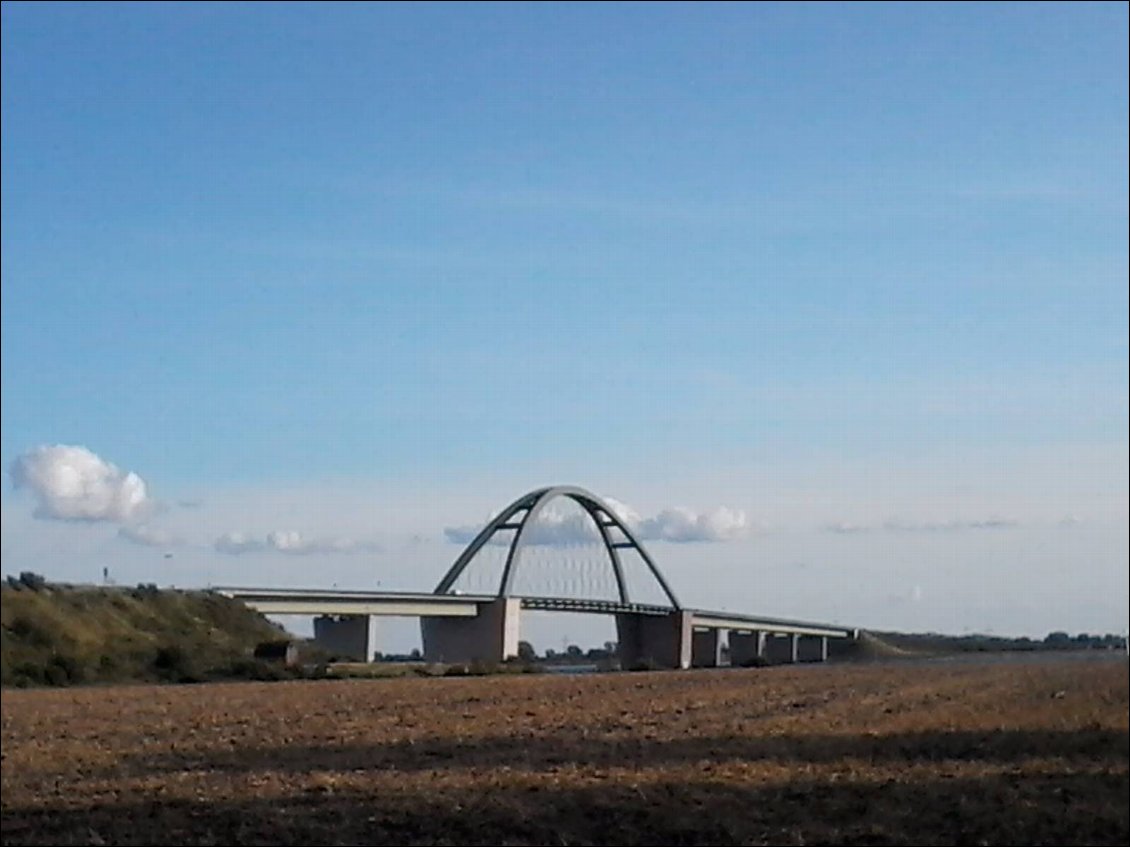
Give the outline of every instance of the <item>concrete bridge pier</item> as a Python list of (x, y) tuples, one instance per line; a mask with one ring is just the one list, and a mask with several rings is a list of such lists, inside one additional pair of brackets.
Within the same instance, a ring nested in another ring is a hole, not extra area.
[(498, 663), (518, 654), (521, 603), (520, 599), (507, 597), (480, 604), (475, 617), (423, 617), (421, 623), (424, 659), (429, 662), (460, 663), (481, 662)]
[(654, 666), (660, 668), (685, 669), (691, 666), (693, 642), (692, 614), (681, 609), (666, 615), (649, 615), (629, 613), (617, 614), (618, 651), (622, 669), (629, 669), (645, 666)]
[(696, 668), (713, 667), (718, 667), (722, 666), (723, 653), (722, 649), (724, 645), (723, 634), (727, 631), (717, 628), (711, 628), (702, 630), (694, 630), (692, 638), (692, 658), (691, 665)]
[(322, 615), (314, 618), (314, 640), (316, 645), (333, 656), (360, 662), (369, 661), (370, 615)]

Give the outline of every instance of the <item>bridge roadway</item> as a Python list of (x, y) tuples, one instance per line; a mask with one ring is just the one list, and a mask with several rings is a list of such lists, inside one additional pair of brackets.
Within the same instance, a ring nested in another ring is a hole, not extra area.
[(722, 611), (712, 611), (594, 599), (547, 597), (505, 597), (463, 594), (341, 590), (217, 587), (212, 590), (267, 615), (315, 615), (315, 639), (327, 647), (358, 658), (367, 658), (370, 616), (408, 616), (421, 618), (425, 658), (436, 661), (501, 660), (517, 652), (520, 609), (615, 615), (622, 660), (626, 666), (643, 663), (672, 667), (715, 666), (723, 662), (723, 633), (727, 633), (730, 664), (742, 664), (758, 660), (773, 661), (825, 660), (828, 653), (828, 639), (854, 639), (856, 631), (842, 626)]

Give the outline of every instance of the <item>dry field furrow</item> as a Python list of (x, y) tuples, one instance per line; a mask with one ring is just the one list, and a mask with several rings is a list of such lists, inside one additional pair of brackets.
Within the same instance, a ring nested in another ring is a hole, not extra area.
[(2, 714), (2, 835), (4, 844), (833, 844), (1127, 844), (1128, 834), (1128, 674), (1122, 661), (836, 666), (580, 676), (516, 676), (22, 691), (4, 691)]

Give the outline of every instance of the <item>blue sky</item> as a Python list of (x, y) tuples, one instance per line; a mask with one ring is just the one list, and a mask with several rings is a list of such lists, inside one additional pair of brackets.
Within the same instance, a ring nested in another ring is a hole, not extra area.
[[(673, 579), (809, 617), (832, 611), (827, 598), (758, 590), (773, 569), (828, 568), (844, 581), (838, 616), (922, 628), (1123, 628), (1127, 614), (1127, 9), (1125, 4), (79, 4), (3, 4), (2, 464), (7, 469), (42, 445), (73, 445), (144, 480), (150, 514), (51, 512), (49, 482), (4, 487), (3, 570), (39, 569), (59, 578), (93, 578), (108, 561), (128, 580), (187, 583), (386, 579), (427, 588), (455, 555), (442, 530), (480, 520), (528, 488), (559, 482), (582, 484), (651, 516), (670, 506), (743, 511), (749, 532), (714, 544), (661, 544)], [(223, 556), (213, 542), (224, 534), (282, 531), (358, 539), (352, 554)], [(865, 562), (877, 583), (898, 582), (913, 611), (857, 591), (847, 574)], [(144, 525), (151, 540), (181, 543), (171, 560), (115, 533)], [(1033, 585), (1031, 603), (1013, 608), (1016, 572)]]

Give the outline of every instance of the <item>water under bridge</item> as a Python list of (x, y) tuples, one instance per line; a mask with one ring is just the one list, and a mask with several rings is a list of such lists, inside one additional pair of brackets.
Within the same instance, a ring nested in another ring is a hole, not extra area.
[[(854, 639), (856, 631), (837, 625), (730, 612), (685, 608), (652, 558), (627, 523), (609, 504), (582, 488), (559, 486), (535, 490), (514, 501), (486, 524), (472, 540), (431, 593), (225, 587), (213, 589), (265, 614), (315, 616), (315, 641), (338, 655), (367, 659), (371, 616), (407, 616), (420, 618), (426, 662), (499, 662), (518, 654), (521, 611), (530, 610), (612, 615), (616, 618), (618, 656), (623, 667), (646, 665), (675, 668), (718, 666), (725, 658), (734, 666), (760, 660), (774, 662), (821, 661), (828, 657), (829, 640)], [(534, 550), (563, 547), (568, 539), (574, 556), (564, 561), (548, 556), (538, 563)], [(540, 569), (554, 577), (539, 587), (523, 577), (525, 571)], [(562, 580), (563, 570), (582, 577)]]

